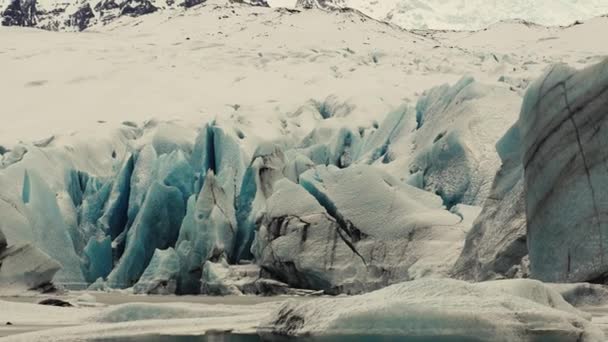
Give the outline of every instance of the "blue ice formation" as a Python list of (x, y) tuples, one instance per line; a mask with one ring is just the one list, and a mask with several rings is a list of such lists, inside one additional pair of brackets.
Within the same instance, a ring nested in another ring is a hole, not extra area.
[(104, 232), (113, 239), (117, 238), (124, 230), (128, 221), (128, 210), (130, 193), (131, 189), (130, 182), (134, 166), (134, 159), (131, 153), (125, 160), (119, 172), (116, 177), (111, 190), (109, 198), (105, 205), (104, 214), (100, 217), (99, 222)]
[(177, 279), (180, 269), (180, 264), (178, 256), (173, 248), (169, 248), (165, 250), (156, 249), (149, 264), (137, 283), (133, 287), (134, 293), (145, 294), (174, 294), (176, 291), (177, 283)]
[[(227, 188), (224, 189), (234, 194), (239, 192), (246, 166), (244, 160), (243, 153), (236, 139), (214, 123), (213, 122), (203, 127), (196, 138), (192, 153), (191, 162), (194, 172), (199, 175), (199, 179), (203, 179), (207, 171), (211, 170), (218, 176), (225, 180), (227, 186), (231, 183), (232, 190)], [(196, 190), (203, 186), (201, 181)]]
[(40, 177), (36, 171), (31, 170), (26, 172), (24, 176), (22, 198), (27, 211), (27, 216), (33, 237), (33, 241), (37, 241), (40, 249), (61, 264), (63, 268), (56, 274), (55, 281), (80, 282), (84, 282), (84, 277), (81, 270), (79, 259), (73, 248), (74, 244), (69, 233), (69, 229), (62, 215), (59, 207), (57, 203), (55, 192), (53, 192), (45, 181)]
[(233, 201), (226, 193), (220, 185), (213, 171), (209, 171), (205, 178), (203, 187), (197, 198), (193, 195), (188, 201), (187, 212), (181, 226), (178, 240), (176, 244), (183, 271), (180, 275), (178, 289), (180, 293), (197, 293), (200, 288), (201, 265), (208, 260), (231, 259), (233, 251), (237, 225)]
[(448, 208), (461, 203), (469, 205), (481, 205), (490, 193), (493, 176), (500, 165), (500, 160), (494, 149), (486, 147), (492, 146), (503, 136), (505, 128), (511, 126), (515, 121), (519, 109), (516, 105), (520, 100), (517, 94), (501, 87), (483, 85), (468, 76), (451, 86), (445, 85), (431, 89), (417, 101), (417, 127), (411, 141), (414, 147), (413, 160), (410, 164), (410, 184), (414, 184), (441, 197)]
[(151, 184), (156, 178), (156, 165), (158, 157), (155, 148), (151, 145), (147, 145), (139, 152), (130, 180), (130, 191), (127, 215), (127, 225), (130, 226), (135, 219), (144, 201), (147, 192)]
[(268, 143), (260, 145), (256, 150), (244, 176), (243, 183), (238, 199), (236, 216), (238, 224), (238, 228), (236, 236), (235, 249), (231, 261), (236, 262), (242, 259), (250, 259), (253, 257), (250, 250), (254, 237), (254, 233), (265, 207), (266, 199), (271, 196), (273, 190), (273, 186), (276, 181), (284, 177), (285, 157), (283, 150), (280, 146)]
[(106, 236), (102, 234), (99, 236), (92, 236), (89, 240), (83, 252), (83, 264), (82, 268), (84, 273), (85, 279), (89, 284), (100, 278), (104, 278), (108, 276), (112, 270), (112, 246), (110, 237)]
[(121, 258), (108, 277), (108, 282), (111, 286), (122, 288), (129, 287), (135, 284), (142, 274), (152, 257), (155, 249), (165, 249), (174, 245), (177, 239), (181, 223), (185, 213), (185, 206), (182, 193), (178, 188), (163, 184), (156, 180), (151, 185), (139, 214), (127, 233), (125, 250)]

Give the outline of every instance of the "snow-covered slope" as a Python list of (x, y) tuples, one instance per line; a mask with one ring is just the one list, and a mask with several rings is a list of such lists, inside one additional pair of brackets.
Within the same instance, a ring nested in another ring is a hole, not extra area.
[[(263, 338), (272, 340), (308, 334), (308, 338), (320, 339), (361, 340), (365, 341), (415, 339), (425, 340), (526, 341), (550, 340), (588, 342), (605, 340), (591, 316), (565, 302), (560, 293), (574, 302), (604, 292), (595, 287), (593, 292), (589, 292), (590, 287), (582, 285), (547, 285), (533, 280), (509, 280), (474, 284), (448, 279), (426, 279), (400, 284), (361, 296), (337, 298), (280, 298), (264, 299), (247, 297), (211, 298), (174, 297), (156, 298), (95, 293), (75, 294), (61, 298), (75, 305), (74, 307), (54, 307), (0, 300), (0, 320), (13, 322), (13, 326), (3, 326), (0, 332), (15, 335), (3, 337), (1, 341), (61, 341), (147, 339), (155, 335), (197, 339), (224, 339), (233, 337), (222, 333), (245, 334), (261, 333)], [(107, 299), (128, 301), (126, 304), (106, 305)], [(18, 332), (44, 328), (44, 330), (18, 334)]]
[(267, 2), (272, 6), (313, 6), (324, 9), (341, 8), (348, 7), (359, 10), (374, 18), (392, 23), (407, 29), (462, 30), (479, 30), (501, 21), (518, 19), (546, 26), (564, 26), (602, 14), (608, 14), (608, 3), (601, 0), (516, 0), (512, 1), (490, 0), (445, 1), (441, 0), (385, 0), (381, 1), (365, 0), (326, 0), (322, 1), (306, 0), (271, 0)]

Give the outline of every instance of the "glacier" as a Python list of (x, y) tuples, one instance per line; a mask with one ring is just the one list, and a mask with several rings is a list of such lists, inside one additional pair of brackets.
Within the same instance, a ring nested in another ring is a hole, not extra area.
[[(0, 297), (0, 322), (13, 322), (0, 330), (10, 334), (30, 324), (70, 325), (11, 337), (7, 340), (118, 338), (155, 334), (214, 335), (223, 331), (346, 339), (356, 334), (362, 340), (401, 336), (464, 337), (489, 340), (535, 340), (554, 337), (566, 341), (603, 341), (608, 297), (604, 286), (579, 282), (605, 283), (603, 264), (581, 253), (567, 258), (568, 243), (578, 243), (591, 254), (598, 238), (570, 225), (573, 217), (581, 227), (592, 228), (593, 213), (583, 210), (583, 218), (569, 213), (594, 204), (586, 187), (563, 188), (550, 176), (555, 170), (572, 182), (591, 180), (593, 190), (603, 187), (601, 167), (587, 167), (601, 152), (603, 97), (578, 111), (560, 127), (573, 129), (564, 136), (544, 127), (562, 119), (568, 105), (586, 102), (604, 89), (605, 64), (580, 72), (574, 69), (597, 62), (608, 50), (590, 38), (607, 27), (608, 21), (600, 17), (578, 25), (547, 28), (519, 21), (498, 24), (480, 32), (408, 31), (375, 20), (355, 10), (284, 10), (212, 0), (191, 8), (162, 11), (163, 0), (125, 1), (83, 5), (70, 25), (94, 26), (89, 33), (58, 33), (13, 27), (0, 30), (0, 71), (13, 81), (0, 84), (3, 112), (15, 119), (0, 124), (0, 296), (7, 289), (45, 291), (28, 294), (28, 300), (52, 296), (73, 304), (73, 308), (48, 308)], [(538, 139), (545, 142), (527, 165), (527, 144)], [(330, 7), (339, 1), (300, 1), (302, 7)], [(575, 284), (546, 284), (529, 280), (493, 281), (505, 278), (534, 278)], [(558, 61), (573, 65), (552, 67), (538, 82), (530, 82), (549, 64)], [(106, 14), (120, 17), (104, 23), (85, 22), (92, 13), (98, 21)], [(597, 121), (598, 134), (586, 130)], [(541, 206), (561, 208), (538, 213)], [(564, 84), (547, 91), (548, 83)], [(372, 6), (390, 7), (389, 0)], [(47, 20), (42, 8), (38, 20)]]
[(552, 282), (604, 281), (608, 266), (605, 260), (606, 231), (608, 227), (605, 214), (608, 198), (604, 190), (607, 183), (605, 140), (602, 133), (606, 124), (606, 107), (608, 103), (608, 59), (602, 62), (579, 71), (564, 65), (555, 65), (531, 86), (526, 95), (519, 120), (519, 124), (522, 141), (522, 161), (524, 172), (525, 192), (531, 274), (535, 278)]
[[(100, 281), (113, 288), (133, 288), (137, 293), (213, 294), (240, 293), (289, 293), (289, 287), (332, 293), (361, 293), (406, 280), (449, 276), (463, 248), (463, 242), (479, 210), (500, 161), (486, 145), (500, 136), (502, 128), (512, 123), (517, 94), (501, 87), (482, 84), (467, 76), (452, 86), (444, 85), (425, 92), (415, 106), (404, 105), (388, 112), (382, 121), (356, 127), (345, 123), (352, 108), (332, 96), (323, 102), (308, 102), (292, 115), (300, 124), (307, 122), (310, 131), (299, 130), (275, 140), (259, 139), (221, 120), (206, 121), (198, 128), (185, 127), (175, 122), (150, 121), (141, 126), (129, 123), (114, 132), (109, 145), (80, 142), (78, 153), (60, 150), (56, 140), (40, 146), (28, 146), (24, 159), (6, 167), (10, 178), (23, 173), (21, 197), (14, 200), (29, 213), (16, 241), (32, 241), (63, 266), (54, 280), (61, 284), (79, 284), (85, 287)], [(42, 213), (56, 222), (47, 240), (22, 234), (41, 230), (35, 215)], [(62, 160), (61, 167), (49, 175), (37, 176), (43, 151)], [(105, 157), (83, 164), (81, 155), (91, 154)], [(490, 106), (496, 98), (508, 99), (503, 106)], [(250, 271), (238, 266), (243, 263), (256, 265)], [(20, 218), (8, 207), (10, 219)]]
[[(308, 103), (293, 115), (299, 122), (312, 121), (310, 132), (273, 140), (259, 139), (218, 119), (193, 129), (171, 122), (151, 121), (142, 126), (123, 125), (105, 146), (80, 142), (77, 152), (58, 149), (52, 140), (47, 144), (23, 145), (28, 152), (5, 169), (0, 181), (18, 180), (19, 196), (8, 194), (12, 202), (0, 202), (11, 226), (2, 228), (10, 242), (31, 242), (62, 265), (55, 278), (56, 283), (89, 285), (101, 279), (114, 288), (134, 288), (135, 292), (188, 294), (209, 293), (287, 293), (286, 286), (334, 294), (366, 292), (403, 281), (431, 277), (452, 277), (474, 281), (530, 276), (544, 280), (589, 281), (601, 275), (601, 271), (574, 278), (547, 278), (538, 267), (544, 244), (537, 241), (531, 216), (530, 168), (524, 167), (526, 132), (533, 132), (522, 123), (541, 81), (534, 83), (527, 94), (521, 116), (516, 124), (518, 93), (503, 87), (484, 84), (466, 76), (454, 84), (436, 87), (424, 92), (414, 106), (404, 105), (388, 112), (381, 122), (371, 122), (366, 128), (344, 125), (348, 110), (323, 116), (322, 109)], [(38, 174), (46, 163), (42, 156), (60, 161), (62, 166), (48, 174)], [(81, 154), (89, 154), (93, 150), (104, 158), (82, 164)], [(42, 230), (41, 215), (54, 222), (52, 230)], [(243, 263), (256, 265), (249, 270), (238, 266)], [(545, 259), (542, 266), (555, 270)], [(559, 233), (554, 239), (561, 242), (564, 236)]]
[(502, 164), (495, 177), (488, 197), (485, 201), (481, 212), (467, 235), (463, 250), (451, 273), (453, 277), (475, 281), (483, 281), (493, 279), (520, 277), (526, 277), (530, 275), (528, 255), (527, 226), (525, 204), (523, 170), (520, 149), (521, 141), (518, 124), (514, 124), (496, 144), (496, 149), (501, 160)]

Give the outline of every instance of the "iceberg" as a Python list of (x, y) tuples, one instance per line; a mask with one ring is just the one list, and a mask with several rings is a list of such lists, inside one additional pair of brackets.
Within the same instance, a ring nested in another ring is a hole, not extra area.
[(368, 294), (344, 298), (317, 299), (308, 301), (287, 301), (273, 312), (268, 319), (261, 323), (258, 332), (264, 336), (271, 338), (276, 335), (292, 337), (328, 337), (346, 339), (357, 337), (368, 340), (423, 338), (434, 340), (445, 338), (457, 338), (461, 340), (488, 341), (535, 341), (542, 333), (542, 339), (561, 341), (604, 341), (603, 332), (589, 321), (590, 317), (571, 306), (556, 292), (536, 281), (530, 280), (510, 280), (475, 284), (449, 279), (421, 279), (394, 285)]

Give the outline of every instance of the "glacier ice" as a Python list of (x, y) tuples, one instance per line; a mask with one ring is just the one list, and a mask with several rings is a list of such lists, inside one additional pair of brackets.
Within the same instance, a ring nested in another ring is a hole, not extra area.
[(557, 292), (569, 303), (575, 307), (594, 306), (598, 306), (605, 305), (608, 301), (608, 290), (603, 284), (577, 283), (545, 283), (545, 285)]
[(108, 283), (113, 287), (123, 288), (133, 286), (142, 274), (152, 257), (155, 249), (165, 249), (175, 244), (179, 233), (179, 228), (185, 213), (185, 206), (182, 193), (178, 188), (165, 185), (158, 181), (154, 181), (150, 187), (138, 216), (127, 234), (125, 250), (121, 258), (108, 277)]
[(205, 261), (210, 260), (229, 259), (232, 255), (237, 228), (233, 199), (228, 196), (218, 182), (212, 170), (206, 175), (202, 189), (197, 198), (193, 195), (188, 201), (186, 216), (182, 222), (178, 239), (176, 245), (183, 269), (180, 276), (179, 293), (198, 293), (200, 287), (201, 267)]
[[(128, 218), (128, 209), (130, 193), (131, 188), (130, 183), (131, 178), (134, 167), (134, 159), (131, 153), (125, 159), (119, 173), (116, 175), (109, 198), (104, 209), (104, 214), (100, 217), (99, 222), (104, 232), (114, 240), (124, 231)], [(117, 255), (120, 256), (121, 252), (120, 250)]]
[(98, 221), (104, 213), (104, 207), (110, 195), (112, 188), (112, 181), (106, 181), (93, 177), (89, 177), (86, 184), (82, 202), (79, 208), (79, 222), (82, 229), (92, 231), (96, 230)]
[(31, 244), (27, 243), (25, 244), (15, 244), (7, 248), (0, 247), (0, 285), (5, 291), (13, 289), (19, 291), (35, 289), (45, 285), (51, 284), (54, 276), (61, 268), (60, 264)]
[(274, 184), (277, 180), (284, 177), (283, 170), (285, 167), (285, 157), (281, 147), (273, 144), (262, 144), (255, 151), (251, 162), (244, 175), (241, 191), (238, 197), (236, 217), (238, 222), (238, 229), (236, 234), (235, 249), (231, 260), (237, 262), (242, 259), (250, 259), (252, 256), (250, 251), (252, 243), (254, 239), (254, 233), (258, 222), (261, 218), (265, 208), (267, 198), (271, 196)]
[(526, 94), (518, 122), (495, 145), (502, 162), (483, 210), (467, 237), (464, 249), (453, 271), (455, 277), (472, 280), (485, 280), (494, 278), (531, 276), (544, 281), (561, 282), (594, 281), (603, 282), (606, 267), (603, 261), (604, 225), (601, 217), (603, 194), (599, 189), (608, 181), (601, 161), (603, 141), (597, 137), (604, 124), (602, 107), (608, 102), (604, 89), (608, 79), (605, 70), (607, 61), (579, 72), (564, 65), (553, 66), (538, 80), (531, 85)]
[[(194, 171), (204, 176), (208, 170), (213, 170), (216, 175), (224, 177), (224, 179), (233, 181), (234, 192), (238, 193), (240, 190), (240, 183), (243, 178), (246, 166), (244, 160), (243, 153), (236, 139), (213, 121), (202, 128), (196, 138), (192, 153), (191, 162)], [(231, 189), (225, 189), (226, 192)]]
[(481, 84), (470, 77), (465, 77), (452, 86), (445, 85), (431, 89), (418, 100), (416, 108), (417, 129), (412, 142), (416, 149), (410, 168), (410, 174), (418, 174), (422, 181), (422, 188), (435, 193), (442, 197), (447, 207), (460, 203), (480, 206), (490, 193), (493, 176), (501, 163), (492, 145), (504, 134), (504, 127), (510, 127), (517, 119), (518, 108), (514, 104), (519, 103), (518, 96), (505, 88)]
[(389, 113), (383, 121), (379, 124), (378, 128), (366, 134), (363, 138), (357, 155), (357, 159), (370, 164), (382, 157), (386, 156), (392, 144), (399, 139), (413, 131), (413, 113), (411, 108), (404, 106)]
[(277, 295), (293, 295), (308, 294), (308, 291), (295, 289), (290, 288), (287, 284), (271, 279), (261, 277), (261, 270), (259, 266), (254, 264), (229, 265), (224, 258), (216, 262), (209, 261), (205, 262), (202, 273), (200, 293), (208, 295), (260, 295), (264, 296)]
[[(318, 110), (333, 112), (330, 102), (315, 109), (310, 103), (297, 112), (281, 121), (281, 137), (258, 137), (242, 129), (247, 126), (216, 119), (198, 128), (181, 126), (174, 122), (149, 121), (141, 127), (130, 125), (121, 128), (120, 138), (97, 146), (82, 142), (64, 151), (57, 138), (46, 147), (29, 147), (24, 159), (8, 167), (9, 174), (32, 163), (33, 169), (46, 157), (56, 158), (62, 167), (56, 174), (42, 175), (53, 195), (68, 249), (69, 261), (63, 268), (80, 272), (77, 278), (70, 274), (69, 282), (106, 282), (108, 286), (125, 288), (138, 284), (139, 291), (146, 292), (162, 258), (153, 251), (172, 249), (180, 263), (176, 274), (159, 282), (168, 284), (162, 291), (191, 295), (233, 285), (242, 293), (283, 292), (286, 285), (336, 293), (359, 293), (405, 280), (449, 275), (462, 248), (465, 234), (471, 226), (485, 192), (486, 173), (495, 172), (494, 150), (483, 147), (509, 122), (509, 105), (490, 109), (488, 104), (499, 97), (516, 97), (505, 89), (486, 86), (467, 78), (460, 83), (432, 90), (420, 100), (417, 110), (404, 105), (389, 112), (381, 122), (348, 122), (344, 107), (323, 119)], [(10, 238), (16, 228), (22, 241), (36, 241), (29, 213), (25, 218), (15, 214), (40, 199), (32, 182), (26, 179), (20, 198), (0, 202), (0, 211), (11, 217), (0, 228)], [(261, 266), (258, 276), (267, 279), (238, 282), (243, 261)], [(512, 149), (516, 144), (507, 138), (499, 150)], [(0, 175), (0, 182), (7, 185), (11, 178)], [(102, 160), (87, 159), (91, 152)], [(205, 287), (205, 281), (219, 288)]]
[(127, 215), (128, 219), (126, 224), (129, 226), (133, 223), (142, 205), (148, 190), (153, 181), (157, 178), (156, 173), (157, 154), (155, 148), (151, 145), (146, 145), (137, 155), (136, 161), (134, 167), (130, 180), (130, 186), (129, 201)]
[(83, 259), (82, 268), (85, 278), (88, 283), (92, 283), (97, 280), (95, 279), (107, 277), (111, 271), (113, 266), (112, 243), (110, 237), (101, 233), (98, 235), (92, 236), (85, 247), (83, 253)]
[(164, 154), (159, 157), (156, 166), (157, 178), (165, 184), (165, 185), (177, 188), (181, 193), (184, 204), (193, 192), (193, 187), (194, 173), (190, 164), (185, 154), (179, 149), (168, 154)]
[(285, 152), (286, 163), (285, 167), (283, 171), (284, 175), (293, 182), (298, 183), (300, 175), (309, 169), (314, 168), (315, 164), (314, 162), (300, 151), (294, 150), (289, 150)]
[(170, 122), (149, 122), (148, 125), (155, 125), (157, 126), (152, 137), (151, 144), (154, 149), (159, 155), (170, 154), (177, 151), (181, 151), (186, 154), (191, 154), (193, 148), (191, 139), (189, 140), (190, 136), (184, 133), (184, 128), (180, 125)]
[(445, 210), (439, 197), (401, 183), (387, 174), (370, 166), (356, 165), (345, 169), (319, 166), (302, 174), (299, 185), (285, 179), (277, 181), (275, 191), (268, 201), (266, 212), (251, 249), (260, 265), (278, 279), (292, 286), (332, 292), (356, 293), (419, 277), (446, 275), (461, 247), (467, 227), (462, 218)]
[(376, 338), (405, 336), (435, 339), (455, 337), (466, 340), (499, 341), (535, 341), (542, 330), (542, 339), (565, 341), (603, 341), (604, 337), (602, 331), (591, 323), (588, 316), (566, 303), (558, 293), (538, 282), (530, 280), (503, 281), (473, 284), (451, 279), (421, 279), (394, 285), (368, 294), (345, 298), (317, 299), (309, 301), (287, 301), (274, 311), (268, 319), (261, 323), (257, 331), (263, 335), (335, 337), (346, 339), (355, 336), (367, 336), (371, 339)]
[(607, 125), (606, 110), (608, 103), (608, 58), (603, 62), (579, 71), (563, 65), (555, 65), (530, 86), (525, 96), (519, 121), (519, 125), (522, 142), (522, 162), (524, 170), (525, 199), (528, 228), (528, 243), (531, 273), (534, 278), (552, 282), (605, 281), (608, 268), (606, 249), (608, 242), (608, 222), (606, 218), (608, 173), (606, 169), (606, 138), (604, 133)]
[(169, 248), (165, 250), (156, 249), (150, 262), (136, 284), (133, 287), (134, 293), (145, 294), (175, 294), (177, 287), (177, 278), (179, 273), (180, 267), (179, 257), (173, 248)]
[(523, 170), (521, 162), (519, 128), (516, 123), (495, 145), (502, 162), (501, 167), (496, 174), (489, 196), (484, 202), (483, 209), (467, 236), (464, 248), (452, 272), (455, 277), (468, 280), (481, 281), (497, 278), (525, 277), (529, 275), (526, 259), (528, 254), (527, 239), (527, 230), (524, 193)]
[(84, 282), (84, 277), (81, 270), (79, 257), (76, 254), (73, 247), (74, 245), (67, 225), (62, 215), (56, 199), (56, 195), (44, 180), (35, 170), (25, 171), (23, 185), (23, 201), (28, 214), (28, 219), (33, 236), (33, 241), (37, 241), (40, 249), (47, 254), (60, 263), (62, 267), (55, 277), (55, 281), (80, 282)]
[[(201, 288), (200, 292), (203, 294), (212, 295), (238, 295), (242, 294), (238, 286), (234, 282), (230, 281), (230, 267), (226, 261), (223, 259), (216, 262), (208, 261), (204, 263), (202, 273), (201, 284)], [(257, 268), (252, 275), (245, 275), (249, 281), (253, 282), (258, 276)]]

